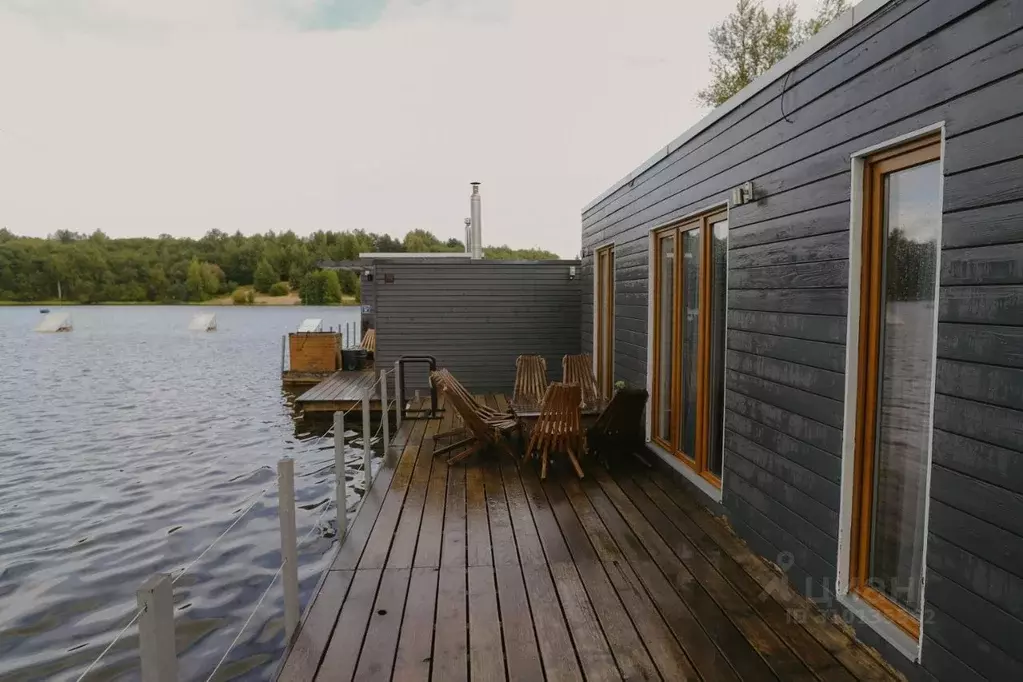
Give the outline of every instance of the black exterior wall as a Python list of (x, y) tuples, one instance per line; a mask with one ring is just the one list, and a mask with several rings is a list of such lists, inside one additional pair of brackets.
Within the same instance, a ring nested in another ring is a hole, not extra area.
[(604, 244), (615, 244), (615, 379), (647, 386), (650, 229), (727, 201), (732, 188), (752, 179), (758, 201), (730, 208), (724, 506), (737, 533), (763, 556), (793, 555), (788, 577), (802, 592), (828, 601), (836, 581), (842, 472), (851, 199), (851, 154), (938, 123), (944, 123), (944, 205), (927, 566), (926, 609), (921, 662), (913, 663), (861, 622), (856, 632), (911, 679), (964, 680), (1023, 680), (1023, 0), (894, 0), (881, 8), (583, 212), (582, 348), (589, 353), (593, 343), (593, 251)]
[[(581, 323), (581, 297), (578, 261), (511, 262), (505, 260), (417, 259), (374, 260), (377, 333), (377, 367), (388, 368), (402, 355), (426, 354), (435, 356), (439, 365), (450, 370), (468, 389), (476, 393), (497, 392), (511, 395), (515, 376), (515, 359), (521, 354), (537, 354), (545, 356), (550, 380), (560, 379), (563, 355), (579, 353), (579, 330)], [(406, 372), (406, 389), (426, 391), (429, 383), (424, 366)]]

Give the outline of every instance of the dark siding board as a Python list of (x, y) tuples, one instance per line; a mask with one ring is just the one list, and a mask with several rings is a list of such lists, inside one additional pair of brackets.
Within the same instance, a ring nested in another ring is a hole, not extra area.
[(843, 421), (842, 403), (821, 396), (763, 379), (727, 369), (726, 373), (728, 389), (774, 405), (785, 405), (794, 413), (841, 431)]
[[(884, 67), (864, 74), (800, 111), (790, 113), (787, 121), (781, 121), (753, 136), (739, 138), (741, 143), (700, 167), (698, 173), (677, 176), (683, 191), (663, 203), (690, 207), (698, 205), (710, 195), (699, 183), (751, 157), (759, 158), (756, 170), (744, 167), (737, 175), (734, 170), (714, 179), (718, 185), (733, 186), (747, 179), (756, 178), (832, 147), (837, 139), (850, 139), (935, 106), (994, 80), (1015, 73), (1014, 63), (1008, 54), (1020, 47), (1016, 36), (1010, 36), (992, 45), (983, 44), (1018, 27), (1023, 19), (1011, 11), (1012, 0), (1003, 0), (982, 10), (951, 30), (929, 38), (931, 47), (905, 51), (896, 57), (898, 69)], [(673, 212), (657, 203), (626, 217), (617, 216), (614, 229), (601, 228), (606, 236), (616, 235), (636, 225), (670, 219)], [(957, 59), (944, 68), (929, 68), (925, 63), (935, 59), (943, 64)], [(866, 94), (879, 89), (893, 94), (883, 97)], [(843, 199), (848, 199), (848, 181), (847, 177)], [(588, 228), (584, 226), (584, 239), (589, 239)], [(817, 191), (823, 197), (828, 193)]]
[(831, 260), (822, 262), (796, 263), (783, 265), (730, 270), (728, 274), (728, 287), (733, 290), (744, 289), (809, 288), (843, 288), (849, 286), (848, 260)]
[(951, 433), (936, 428), (933, 435), (932, 458), (935, 467), (944, 467), (1023, 495), (1023, 453), (999, 447)]
[(931, 476), (931, 497), (957, 510), (973, 516), (1018, 536), (1023, 536), (1023, 515), (1019, 513), (1023, 508), (1023, 495), (1017, 494), (996, 485), (992, 485), (940, 466), (933, 466)]
[(805, 417), (778, 406), (772, 401), (761, 400), (754, 396), (743, 395), (730, 384), (725, 396), (726, 407), (740, 415), (774, 429), (793, 438), (835, 455), (840, 455), (842, 444), (842, 433), (839, 429)]
[(814, 209), (826, 204), (848, 201), (851, 187), (850, 171), (843, 169), (838, 174), (770, 195), (762, 197), (757, 201), (732, 208), (729, 212), (730, 225), (745, 226)]
[(1023, 422), (1018, 411), (936, 393), (934, 407), (934, 424), (935, 428), (1016, 451), (1023, 451)]
[[(727, 428), (725, 434), (725, 446), (731, 452), (740, 455), (792, 488), (796, 494), (804, 494), (833, 513), (838, 513), (840, 501), (840, 488), (834, 481), (826, 479), (748, 438), (731, 428)], [(740, 418), (729, 412), (725, 419), (733, 421)], [(833, 522), (837, 528), (837, 516)]]
[[(961, 2), (955, 7), (946, 6), (917, 14), (914, 21), (901, 23), (886, 31), (880, 31), (868, 50), (860, 51), (850, 60), (842, 60), (816, 76), (791, 85), (783, 92), (785, 107), (767, 107), (749, 120), (733, 123), (729, 133), (730, 146), (707, 145), (701, 152), (681, 159), (679, 166), (691, 168), (707, 167), (703, 174), (692, 176), (677, 167), (671, 179), (684, 178), (690, 186), (735, 163), (735, 159), (762, 154), (790, 140), (796, 134), (792, 130), (812, 129), (854, 109), (858, 104), (880, 98), (913, 78), (937, 69), (950, 59), (974, 47), (974, 36), (962, 37), (958, 48), (937, 49), (929, 45), (948, 37), (939, 34), (928, 38), (920, 49), (906, 50), (908, 40), (917, 40), (980, 1), (973, 0), (970, 5)], [(653, 192), (644, 191), (642, 179), (632, 193), (639, 196), (641, 205), (661, 200), (678, 186), (669, 182)], [(874, 21), (875, 31), (885, 25)], [(657, 173), (648, 171), (644, 176), (655, 177)]]
[(728, 309), (727, 320), (729, 330), (734, 329), (778, 335), (803, 340), (836, 343), (844, 343), (846, 339), (847, 321), (845, 317), (816, 315), (806, 315), (783, 312), (751, 311)]
[(995, 286), (942, 287), (939, 299), (939, 321), (944, 322), (958, 322), (1023, 326), (1023, 286), (993, 285)]
[(949, 212), (1007, 202), (1023, 200), (1023, 185), (1018, 181), (1023, 173), (1023, 158), (1010, 161), (985, 167), (946, 177), (944, 185), (944, 210)]
[(952, 174), (977, 167), (1010, 160), (1017, 157), (1023, 157), (1023, 136), (1019, 136), (1019, 131), (1023, 126), (1023, 122), (1017, 117), (947, 139), (945, 148), (944, 173)]
[(951, 652), (926, 634), (926, 627), (925, 625), (921, 665), (930, 672), (941, 682), (988, 682), (985, 678), (951, 654)]
[(775, 289), (773, 290), (730, 290), (728, 294), (728, 303), (729, 309), (752, 311), (813, 314), (822, 315), (845, 315), (848, 304), (848, 293), (846, 289), (827, 289), (813, 290), (791, 289)]
[[(785, 459), (819, 476), (826, 481), (837, 486), (840, 480), (841, 470), (841, 459), (836, 456), (771, 427), (729, 409), (726, 413), (726, 429), (740, 435), (777, 455), (779, 459)], [(830, 499), (829, 495), (822, 493), (820, 497)]]
[[(997, 605), (977, 600), (973, 594), (953, 581), (932, 571), (928, 576), (926, 594), (928, 608), (932, 605), (940, 610), (929, 615), (933, 619), (949, 616), (999, 649), (996, 655), (1009, 657), (1018, 656), (1019, 643), (1023, 641), (1023, 622), (1005, 611)], [(959, 642), (954, 642), (955, 650), (959, 650)], [(925, 630), (929, 629), (925, 622)]]
[(942, 286), (963, 285), (1018, 284), (1023, 283), (1023, 243), (1016, 243), (964, 249), (944, 250), (941, 257), (941, 282)]
[(815, 368), (800, 364), (741, 352), (732, 350), (726, 353), (726, 368), (786, 386), (798, 389), (840, 401), (844, 399), (845, 379), (844, 375)]
[(1023, 368), (1023, 328), (1015, 327), (999, 327), (991, 325), (969, 325), (940, 323), (938, 330), (938, 357), (966, 362), (981, 362), (1008, 367)]
[(849, 202), (847, 200), (840, 203), (813, 209), (797, 214), (758, 223), (748, 226), (731, 228), (728, 235), (729, 247), (732, 251), (765, 244), (779, 244), (789, 241), (838, 232), (848, 233), (850, 223)]
[[(1023, 201), (962, 211), (944, 215), (942, 227), (942, 240), (944, 249), (959, 247), (984, 246), (1023, 241)], [(1019, 87), (1023, 91), (1023, 79), (1020, 79)]]
[(730, 248), (728, 255), (730, 277), (736, 269), (773, 265), (783, 265), (800, 262), (835, 260), (848, 258), (849, 246), (849, 234), (847, 230), (840, 232), (836, 232), (741, 248)]
[(1023, 409), (1023, 369), (1008, 368), (939, 359), (937, 363), (936, 385), (935, 390), (939, 393), (1010, 408)]
[(938, 643), (954, 652), (955, 656), (988, 679), (993, 680), (1023, 680), (1023, 665), (992, 645), (939, 609), (930, 606), (934, 614), (932, 621), (927, 627), (928, 635)]
[(930, 509), (929, 531), (934, 535), (942, 537), (996, 566), (1018, 577), (1023, 576), (1023, 538), (1010, 532), (949, 506), (938, 500), (932, 498)]
[(727, 344), (730, 349), (765, 357), (800, 363), (804, 365), (840, 373), (845, 371), (845, 347), (836, 344), (804, 340), (771, 334), (760, 334), (731, 329), (727, 337)]
[[(427, 354), (436, 356), (440, 366), (447, 367), (473, 392), (510, 392), (514, 382), (516, 356), (527, 353), (544, 354), (549, 366), (560, 366), (563, 355), (579, 353), (583, 327), (581, 282), (568, 278), (569, 263), (556, 262), (523, 264), (487, 261), (471, 263), (408, 263), (390, 262), (377, 264), (378, 365), (389, 368), (400, 355)], [(409, 391), (429, 387), (424, 369), (409, 369), (406, 386)], [(394, 275), (394, 282), (384, 282), (386, 273)]]
[[(743, 496), (767, 516), (786, 520), (781, 524), (789, 528), (821, 557), (828, 557), (833, 564), (837, 551), (838, 514), (757, 465), (745, 456), (728, 449), (725, 454), (725, 467), (730, 475), (734, 475), (756, 490), (756, 495), (743, 492)], [(729, 481), (730, 488), (737, 481)]]
[(1016, 618), (1023, 619), (1023, 578), (1003, 569), (938, 535), (931, 533), (928, 540), (928, 570), (936, 572), (962, 586), (985, 601), (998, 605)]

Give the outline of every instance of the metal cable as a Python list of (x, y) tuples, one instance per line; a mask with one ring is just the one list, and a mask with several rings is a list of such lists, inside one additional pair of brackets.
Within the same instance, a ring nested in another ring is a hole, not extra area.
[[(258, 498), (267, 493), (273, 487), (272, 485), (264, 488), (245, 500), (253, 500), (226, 529), (194, 559), (172, 580), (172, 584), (176, 583), (181, 578), (207, 554), (227, 533), (236, 526), (255, 505), (258, 502)], [(274, 483), (276, 485), (276, 478)]]
[(136, 612), (134, 617), (117, 633), (113, 639), (99, 655), (85, 670), (78, 678), (76, 682), (81, 682), (86, 676), (112, 648), (130, 627), (135, 624), (145, 609), (141, 609)]
[(233, 640), (205, 682), (211, 682), (216, 674), (240, 639), (245, 630), (251, 622), (256, 613), (275, 583), (277, 578), (281, 573), (285, 564), (282, 562), (273, 576), (270, 582), (255, 605), (253, 609)]

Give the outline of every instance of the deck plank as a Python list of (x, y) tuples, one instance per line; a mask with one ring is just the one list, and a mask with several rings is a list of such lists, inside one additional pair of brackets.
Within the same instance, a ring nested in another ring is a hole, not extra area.
[(410, 576), (410, 569), (388, 569), (383, 570), (375, 602), (372, 609), (354, 679), (357, 682), (372, 682), (379, 680), (390, 679), (393, 668)]
[[(696, 502), (675, 482), (668, 477), (661, 475), (654, 478), (655, 482), (706, 532), (713, 538), (720, 548), (739, 564), (760, 587), (765, 595), (776, 600), (789, 613), (805, 613), (813, 607), (796, 592), (733, 534)], [(805, 628), (810, 635), (849, 670), (857, 680), (892, 680), (892, 676), (866, 649), (838, 628), (823, 622), (817, 617), (801, 619), (800, 626)]]
[(573, 644), (564, 617), (527, 500), (519, 478), (518, 469), (508, 461), (500, 465), (520, 560), (522, 573), (545, 674), (548, 680), (566, 681), (583, 679)]
[(438, 576), (438, 569), (417, 567), (412, 569), (401, 627), (401, 631), (392, 679), (396, 682), (426, 682), (430, 675)]
[[(790, 619), (792, 609), (814, 609), (664, 470), (621, 467), (610, 472), (588, 461), (583, 481), (561, 466), (542, 483), (531, 465), (520, 469), (511, 460), (488, 453), (450, 467), (443, 456), (435, 458), (433, 435), (456, 421), (452, 410), (437, 419), (408, 420), (395, 437), (398, 462), (382, 467), (332, 565), (325, 574), (277, 679), (362, 681), (577, 680), (789, 680), (831, 682), (894, 679), (866, 648), (824, 619)], [(500, 409), (503, 396), (488, 395), (485, 404)]]
[(437, 682), (462, 682), (468, 679), (467, 597), (466, 592), (467, 575), (465, 566), (446, 566), (439, 569), (436, 616), (434, 636), (432, 679)]
[(382, 569), (364, 569), (356, 571), (349, 593), (343, 604), (337, 625), (315, 679), (327, 682), (347, 682), (353, 677), (379, 584), (382, 573)]
[(468, 601), (470, 657), (470, 677), (473, 682), (502, 682), (506, 680), (505, 666), (494, 572), (491, 565), (469, 565), (468, 570)]

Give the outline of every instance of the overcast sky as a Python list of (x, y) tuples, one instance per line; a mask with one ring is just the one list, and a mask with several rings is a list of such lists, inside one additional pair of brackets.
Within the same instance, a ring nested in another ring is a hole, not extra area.
[[(19, 234), (42, 236), (62, 228), (87, 233), (99, 228), (111, 236), (200, 236), (211, 228), (245, 232), (359, 229), (400, 235), (419, 227), (443, 237), (463, 237), (470, 181), (482, 180), (484, 242), (522, 247), (539, 246), (573, 258), (579, 251), (581, 207), (707, 113), (693, 99), (708, 78), (708, 29), (729, 13), (730, 0), (149, 0), (0, 0), (0, 226)], [(799, 0), (805, 17), (815, 0)]]

